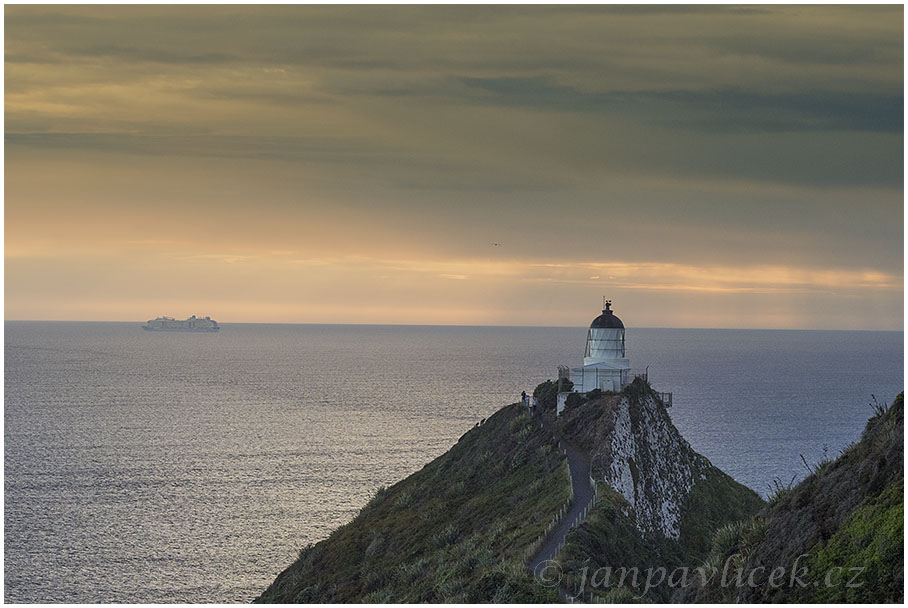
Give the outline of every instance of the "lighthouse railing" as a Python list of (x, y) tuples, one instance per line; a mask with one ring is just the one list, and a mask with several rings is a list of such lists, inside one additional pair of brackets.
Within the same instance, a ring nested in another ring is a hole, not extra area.
[(628, 371), (628, 383), (632, 383), (635, 379), (640, 378), (647, 382), (649, 381), (648, 374), (648, 368), (643, 369), (632, 369)]

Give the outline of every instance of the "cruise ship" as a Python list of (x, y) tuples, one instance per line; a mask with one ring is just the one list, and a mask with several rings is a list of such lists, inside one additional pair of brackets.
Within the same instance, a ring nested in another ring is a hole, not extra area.
[(217, 322), (208, 317), (201, 318), (194, 315), (184, 320), (177, 320), (173, 318), (164, 316), (149, 321), (142, 328), (147, 331), (195, 332), (217, 332), (220, 328)]

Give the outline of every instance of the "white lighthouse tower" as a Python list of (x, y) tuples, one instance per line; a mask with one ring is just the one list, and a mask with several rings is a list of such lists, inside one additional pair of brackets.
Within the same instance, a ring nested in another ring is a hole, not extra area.
[[(571, 395), (586, 395), (592, 391), (621, 391), (639, 378), (645, 382), (650, 393), (666, 408), (672, 407), (673, 397), (672, 392), (654, 392), (649, 384), (648, 366), (643, 370), (631, 371), (629, 361), (626, 355), (625, 326), (611, 309), (611, 300), (604, 300), (602, 314), (593, 320), (587, 333), (586, 347), (582, 367), (570, 368), (566, 366), (558, 366), (558, 389), (556, 405), (556, 413), (561, 414), (568, 402)], [(569, 389), (566, 380), (572, 380), (574, 386)]]
[[(582, 367), (572, 368), (569, 373), (574, 385), (572, 392), (587, 393), (596, 389), (604, 391), (619, 391), (629, 383), (630, 365), (626, 353), (625, 328), (623, 323), (611, 309), (611, 300), (605, 300), (602, 314), (594, 319), (590, 325), (587, 335), (586, 346)], [(558, 412), (562, 409), (568, 393), (560, 393), (558, 397)], [(559, 371), (560, 378), (565, 377), (566, 367)]]
[(611, 300), (606, 300), (601, 315), (593, 320), (588, 331), (583, 366), (571, 370), (576, 391), (585, 393), (597, 389), (605, 391), (621, 390), (627, 382), (630, 367), (629, 360), (626, 355), (625, 328), (623, 322), (611, 311)]

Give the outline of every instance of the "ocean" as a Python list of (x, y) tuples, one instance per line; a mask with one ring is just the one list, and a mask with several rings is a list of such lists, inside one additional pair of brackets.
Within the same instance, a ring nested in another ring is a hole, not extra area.
[[(586, 328), (445, 327), (224, 324), (219, 334), (150, 333), (133, 323), (5, 322), (5, 601), (13, 602), (248, 602), (258, 595), (307, 543), (318, 541), (354, 516), (379, 486), (392, 484), (444, 452), (475, 424), (555, 374), (558, 364), (580, 364)], [(628, 328), (627, 351), (634, 369), (647, 367), (655, 389), (673, 393), (672, 420), (694, 448), (732, 476), (765, 495), (775, 478), (785, 482), (807, 474), (801, 456), (809, 463), (835, 456), (859, 436), (870, 413), (871, 395), (888, 402), (903, 388), (903, 332), (725, 330)]]

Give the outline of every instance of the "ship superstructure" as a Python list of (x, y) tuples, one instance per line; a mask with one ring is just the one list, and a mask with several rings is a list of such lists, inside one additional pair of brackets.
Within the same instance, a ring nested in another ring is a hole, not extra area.
[(150, 320), (142, 328), (147, 331), (195, 332), (217, 332), (220, 328), (217, 322), (208, 317), (197, 317), (194, 315), (184, 320), (177, 320), (171, 317), (164, 316)]

